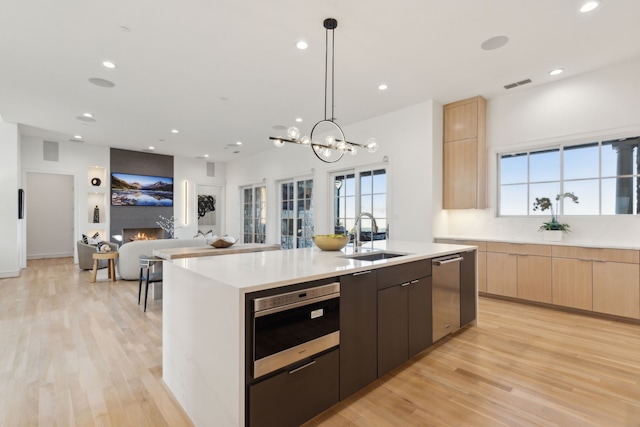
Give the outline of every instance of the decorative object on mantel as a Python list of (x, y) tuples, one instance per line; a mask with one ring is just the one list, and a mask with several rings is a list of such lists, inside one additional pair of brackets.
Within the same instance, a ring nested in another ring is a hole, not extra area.
[(93, 223), (99, 223), (100, 221), (100, 214), (99, 207), (96, 205), (93, 212)]
[[(341, 159), (346, 151), (355, 156), (358, 147), (365, 148), (372, 153), (377, 151), (378, 147), (377, 141), (373, 138), (369, 138), (365, 145), (347, 141), (343, 131), (335, 121), (334, 108), (335, 103), (334, 96), (334, 64), (335, 40), (334, 31), (337, 26), (337, 20), (332, 18), (326, 18), (323, 23), (326, 33), (325, 64), (325, 86), (324, 109), (324, 119), (319, 121), (313, 126), (310, 136), (301, 136), (300, 130), (294, 126), (287, 129), (287, 138), (281, 137), (269, 137), (276, 147), (283, 147), (285, 142), (311, 146), (316, 157), (325, 163), (334, 163)], [(330, 94), (331, 116), (327, 117), (328, 91), (328, 75), (331, 71), (331, 89)], [(314, 139), (314, 134), (327, 134), (323, 143)], [(331, 63), (329, 68), (329, 33), (331, 33)]]
[(175, 217), (173, 216), (167, 218), (159, 214), (160, 220), (155, 223), (160, 226), (164, 231), (167, 235), (167, 238), (173, 238), (174, 236), (175, 224)]
[[(571, 232), (569, 224), (559, 222), (558, 217), (558, 212), (554, 212), (552, 201), (547, 197), (542, 198), (536, 198), (533, 207), (533, 211), (544, 211), (549, 209), (551, 213), (551, 221), (545, 222), (540, 226), (539, 231), (544, 233), (543, 239), (547, 241), (561, 241), (563, 233)], [(574, 203), (578, 203), (578, 197), (572, 192), (567, 192), (565, 193), (557, 194), (555, 200), (558, 202), (565, 198), (571, 199)]]
[(205, 241), (211, 246), (217, 248), (226, 248), (231, 246), (237, 242), (237, 239), (231, 236), (226, 235), (221, 237), (215, 235), (210, 238), (206, 238)]
[(94, 186), (99, 186), (101, 185), (101, 181), (100, 178), (94, 177), (93, 179), (92, 177), (91, 184)]

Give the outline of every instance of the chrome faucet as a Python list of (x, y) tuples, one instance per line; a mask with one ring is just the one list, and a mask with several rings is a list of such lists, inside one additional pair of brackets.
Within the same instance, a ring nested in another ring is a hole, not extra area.
[(375, 219), (373, 215), (367, 212), (362, 212), (356, 218), (354, 227), (355, 229), (354, 248), (354, 252), (359, 252), (359, 247), (361, 246), (360, 237), (360, 231), (359, 222), (363, 216), (369, 217), (372, 221), (372, 228), (371, 235), (372, 249), (373, 247), (374, 234), (378, 232), (378, 227)]

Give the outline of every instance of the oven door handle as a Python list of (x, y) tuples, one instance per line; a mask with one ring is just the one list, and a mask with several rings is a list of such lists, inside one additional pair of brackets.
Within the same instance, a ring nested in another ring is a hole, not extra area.
[(304, 365), (294, 369), (288, 372), (289, 374), (293, 374), (304, 369), (313, 365), (316, 363), (316, 360), (313, 360), (308, 363)]
[(267, 315), (289, 310), (295, 308), (313, 304), (319, 302), (325, 301), (337, 298), (341, 295), (338, 293), (335, 293), (311, 299), (301, 301), (287, 305), (277, 307), (260, 311), (254, 312), (254, 317), (258, 318)]

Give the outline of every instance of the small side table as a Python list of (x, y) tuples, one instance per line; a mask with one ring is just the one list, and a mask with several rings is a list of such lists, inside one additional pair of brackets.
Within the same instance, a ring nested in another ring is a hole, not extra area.
[(112, 282), (116, 280), (115, 264), (115, 260), (119, 255), (117, 251), (111, 252), (97, 252), (92, 254), (93, 260), (93, 267), (91, 279), (91, 283), (95, 283), (97, 273), (99, 260), (107, 260), (108, 264), (108, 276)]

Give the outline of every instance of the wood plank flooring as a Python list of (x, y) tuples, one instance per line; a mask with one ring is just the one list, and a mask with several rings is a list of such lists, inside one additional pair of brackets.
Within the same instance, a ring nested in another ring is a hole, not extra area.
[[(481, 297), (478, 325), (446, 339), (350, 398), (311, 420), (307, 426), (640, 426), (640, 326)], [(128, 281), (106, 282), (106, 269), (100, 270), (97, 283), (89, 284), (90, 272), (79, 271), (70, 258), (30, 261), (19, 278), (0, 279), (0, 426), (188, 426), (193, 425), (162, 382), (161, 345), (162, 302), (150, 300), (146, 315), (137, 304), (137, 282)]]

